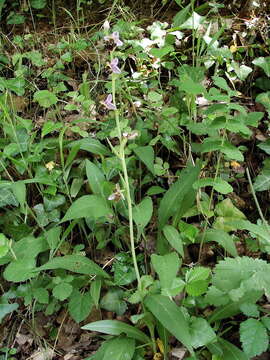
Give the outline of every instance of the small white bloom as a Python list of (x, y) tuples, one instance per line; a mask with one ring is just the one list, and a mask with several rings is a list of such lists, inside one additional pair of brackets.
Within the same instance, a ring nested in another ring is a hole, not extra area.
[(49, 171), (52, 171), (53, 170), (55, 166), (55, 162), (53, 161), (48, 162), (45, 166)]
[(260, 5), (257, 1), (253, 1), (252, 4), (254, 7), (260, 7)]
[(136, 131), (134, 131), (131, 133), (124, 132), (123, 135), (123, 137), (127, 139), (128, 140), (134, 140), (137, 136), (138, 138), (139, 133)]
[(136, 108), (142, 107), (141, 106), (142, 104), (140, 100), (136, 100), (138, 101), (134, 101), (133, 103)]
[(106, 20), (103, 25), (103, 27), (104, 31), (108, 31), (110, 29), (110, 25), (108, 20)]
[(169, 34), (176, 36), (177, 39), (180, 40), (183, 38), (184, 34), (182, 32), (178, 31), (174, 31), (169, 33)]

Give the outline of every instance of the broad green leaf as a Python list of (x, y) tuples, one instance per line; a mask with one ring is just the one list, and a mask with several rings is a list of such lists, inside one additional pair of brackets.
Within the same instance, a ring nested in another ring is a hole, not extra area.
[(251, 317), (259, 317), (260, 313), (259, 314), (258, 306), (256, 304), (250, 303), (244, 303), (240, 305), (240, 309), (246, 316)]
[(103, 359), (124, 360), (131, 360), (133, 357), (135, 349), (135, 340), (131, 338), (123, 338), (119, 337), (121, 338), (116, 338), (111, 341), (110, 342), (104, 353), (104, 355)]
[(260, 57), (253, 60), (252, 63), (257, 66), (263, 69), (265, 73), (269, 78), (270, 76), (270, 56), (266, 57)]
[(8, 240), (5, 236), (5, 235), (1, 233), (0, 236), (0, 258), (4, 257), (9, 251)]
[[(46, 242), (45, 238), (41, 236), (41, 237), (36, 238), (32, 236), (27, 236), (18, 241), (13, 243), (12, 246), (13, 251), (16, 256), (17, 259), (32, 258), (34, 259), (38, 254), (49, 249), (48, 243)], [(6, 255), (6, 256), (0, 259), (0, 265), (1, 265), (5, 264), (14, 259), (11, 255)]]
[(153, 174), (155, 174), (154, 163), (154, 151), (152, 147), (150, 146), (140, 146), (142, 147), (138, 147), (133, 150), (135, 154), (136, 154), (140, 161), (142, 161), (151, 172)]
[(254, 190), (257, 191), (262, 191), (269, 190), (270, 188), (270, 170), (263, 170), (261, 174), (258, 175), (255, 179), (254, 186)]
[(12, 189), (14, 195), (19, 203), (22, 209), (26, 201), (26, 185), (21, 181), (16, 181), (18, 182), (14, 182), (11, 186), (11, 190)]
[(101, 287), (102, 283), (101, 279), (97, 278), (91, 282), (90, 293), (94, 303), (95, 307), (97, 308), (99, 307), (99, 303)]
[(174, 227), (170, 225), (167, 225), (163, 228), (163, 232), (167, 240), (172, 247), (184, 258), (184, 251), (183, 246), (182, 239), (178, 231)]
[(207, 241), (212, 242), (212, 241), (216, 242), (221, 246), (231, 255), (235, 257), (238, 255), (236, 247), (232, 236), (225, 232), (226, 231), (215, 229), (210, 229), (205, 231), (204, 236), (203, 234), (204, 241)]
[[(39, 67), (45, 65), (46, 63), (43, 58), (41, 53), (38, 51), (30, 51), (28, 52), (23, 54), (23, 56), (24, 56), (30, 60), (33, 64), (34, 65)], [(36, 0), (39, 1), (47, 1), (45, 0)]]
[(189, 270), (186, 275), (186, 282), (189, 283), (197, 281), (204, 280), (208, 279), (211, 271), (210, 270), (209, 268), (200, 266), (198, 266)]
[(43, 137), (50, 133), (51, 133), (60, 129), (63, 127), (63, 124), (59, 122), (48, 121), (43, 125), (42, 130), (41, 137)]
[(268, 113), (270, 113), (270, 91), (266, 92), (265, 92), (258, 95), (255, 100), (260, 103), (264, 106)]
[(66, 299), (71, 295), (73, 288), (71, 284), (64, 282), (62, 282), (58, 284), (53, 288), (53, 296), (59, 300), (62, 301)]
[(160, 48), (152, 48), (150, 51), (150, 52), (154, 57), (158, 58), (162, 59), (161, 58), (170, 53), (174, 52), (174, 47), (171, 45), (165, 45), (164, 47)]
[(191, 296), (199, 296), (207, 292), (209, 282), (205, 280), (197, 280), (199, 281), (194, 281), (190, 283), (186, 284), (186, 292)]
[(140, 203), (133, 208), (133, 219), (137, 226), (140, 231), (144, 231), (143, 230), (149, 222), (151, 220), (153, 209), (153, 205), (152, 201), (150, 197), (145, 197)]
[(227, 341), (223, 339), (219, 338), (218, 341), (218, 343), (221, 347), (223, 352), (222, 356), (222, 360), (249, 360), (249, 359), (246, 354), (239, 349), (239, 348)]
[(43, 108), (48, 108), (51, 106), (56, 104), (58, 100), (57, 96), (53, 93), (47, 90), (39, 90), (34, 93), (34, 98), (33, 96), (34, 101), (38, 102), (40, 106), (45, 107)]
[[(174, 16), (173, 21), (173, 25), (177, 27), (182, 25), (184, 23), (188, 16), (191, 6), (191, 4), (189, 4), (181, 10)], [(183, 1), (180, 1), (180, 6), (182, 2)], [(178, 3), (179, 1), (180, 0), (175, 1)]]
[(88, 160), (86, 160), (86, 172), (88, 181), (90, 186), (93, 193), (97, 195), (102, 195), (102, 185), (105, 180), (105, 179), (104, 175), (97, 165), (96, 165)]
[(240, 338), (244, 352), (249, 358), (257, 356), (264, 352), (268, 349), (269, 342), (269, 338), (265, 326), (258, 320), (250, 318), (240, 323)]
[(231, 65), (235, 72), (238, 78), (242, 81), (244, 81), (252, 71), (252, 68), (248, 67), (250, 66), (243, 65), (239, 65), (239, 63), (233, 61), (232, 63), (231, 61)]
[(262, 142), (259, 144), (257, 146), (264, 151), (269, 155), (270, 155), (270, 139), (265, 140), (267, 141)]
[(19, 304), (15, 303), (10, 304), (8, 303), (3, 303), (0, 298), (0, 323), (1, 323), (4, 317), (8, 314), (12, 312), (18, 308), (19, 306)]
[(102, 217), (108, 217), (112, 213), (105, 199), (98, 195), (84, 195), (72, 203), (61, 222), (64, 222), (70, 220), (82, 218), (90, 218), (96, 220)]
[(233, 189), (231, 185), (226, 181), (220, 178), (215, 179), (209, 178), (203, 178), (198, 180), (193, 184), (193, 188), (198, 189), (202, 187), (211, 186), (218, 192), (222, 194), (227, 194), (233, 191)]
[(33, 269), (35, 269), (35, 263), (36, 263), (35, 259), (30, 258), (22, 258), (24, 259), (15, 260), (10, 263), (5, 269), (3, 274), (5, 279), (8, 281), (13, 282), (20, 282), (25, 281), (35, 276), (34, 272), (33, 274)]
[(114, 312), (118, 315), (123, 315), (127, 309), (127, 305), (125, 301), (123, 300), (124, 296), (124, 291), (119, 288), (112, 288), (108, 290), (108, 291), (102, 298), (100, 302), (100, 307), (107, 310), (108, 311)]
[(44, 265), (43, 265), (34, 270), (39, 271), (58, 269), (63, 269), (68, 270), (72, 272), (88, 275), (96, 275), (107, 278), (109, 277), (107, 273), (91, 260), (83, 255), (68, 255), (60, 257), (56, 257), (51, 260)]
[(206, 292), (207, 290), (209, 281), (207, 280), (209, 277), (210, 273), (210, 269), (205, 267), (204, 267), (199, 266), (189, 270), (186, 274), (186, 290), (189, 295), (194, 296), (199, 296)]
[(240, 312), (238, 303), (230, 303), (226, 305), (218, 308), (213, 312), (208, 320), (209, 324), (213, 323), (214, 322), (228, 318), (229, 318), (236, 315)]
[(205, 89), (200, 83), (194, 81), (189, 75), (185, 74), (180, 78), (179, 82), (179, 86), (180, 90), (185, 91), (187, 94), (196, 95), (204, 93)]
[(194, 12), (193, 12), (191, 16), (185, 22), (178, 27), (181, 29), (192, 29), (196, 30), (203, 22), (204, 21), (204, 17), (200, 16), (198, 13)]
[(162, 288), (167, 289), (171, 289), (172, 287), (173, 281), (176, 277), (177, 273), (178, 272), (180, 268), (180, 264), (181, 264), (178, 256), (177, 253), (173, 252), (166, 255), (161, 256), (155, 254), (151, 255), (151, 261), (155, 270), (159, 277), (161, 285)]
[(211, 327), (205, 319), (201, 318), (192, 317), (190, 321), (190, 333), (192, 340), (192, 345), (195, 349), (199, 347), (204, 346), (212, 342), (216, 339), (216, 335), (212, 328)]
[(192, 345), (192, 339), (191, 335), (189, 331), (189, 325), (185, 317), (177, 305), (167, 297), (160, 295), (148, 295), (145, 300), (145, 305), (168, 331), (178, 339), (193, 354)]
[(31, 0), (30, 2), (31, 6), (35, 9), (42, 9), (46, 6), (47, 2), (47, 0)]
[(200, 172), (201, 164), (199, 163), (195, 166), (189, 165), (185, 170), (181, 172), (179, 179), (175, 182), (165, 194), (160, 203), (158, 211), (158, 215), (159, 225), (160, 229), (162, 229), (170, 217), (176, 214), (181, 209), (183, 200), (188, 193), (192, 188), (193, 183), (197, 180)]
[(78, 289), (74, 289), (69, 299), (68, 308), (70, 314), (73, 319), (78, 323), (84, 320), (85, 320), (92, 310), (93, 302), (90, 292), (81, 293)]
[(49, 291), (44, 288), (35, 288), (33, 291), (33, 296), (39, 303), (44, 304), (48, 304), (49, 302)]
[(67, 146), (70, 147), (71, 147), (79, 145), (80, 150), (88, 151), (88, 152), (99, 155), (108, 155), (110, 154), (110, 150), (109, 152), (108, 148), (101, 144), (99, 140), (95, 139), (88, 137), (90, 138), (86, 138), (72, 142)]
[(102, 321), (93, 322), (86, 325), (81, 328), (85, 330), (95, 331), (111, 335), (120, 335), (124, 333), (125, 334), (129, 337), (136, 340), (144, 344), (152, 343), (151, 342), (150, 338), (146, 335), (140, 330), (135, 327), (120, 321), (116, 320), (100, 320)]

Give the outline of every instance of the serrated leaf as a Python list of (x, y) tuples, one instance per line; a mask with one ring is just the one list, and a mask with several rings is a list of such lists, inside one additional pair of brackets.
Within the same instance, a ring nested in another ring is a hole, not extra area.
[(34, 101), (38, 102), (40, 106), (45, 107), (43, 108), (48, 108), (51, 106), (56, 104), (58, 100), (57, 96), (53, 93), (47, 90), (39, 90), (34, 93), (34, 98), (33, 96)]
[(73, 288), (69, 283), (63, 282), (58, 284), (53, 288), (53, 296), (59, 300), (62, 301), (66, 299), (71, 295)]
[(112, 212), (107, 203), (105, 199), (98, 195), (84, 195), (72, 203), (61, 222), (64, 222), (70, 220), (82, 218), (90, 218), (96, 220), (103, 217), (107, 217), (112, 214)]
[(44, 304), (48, 304), (49, 302), (49, 295), (48, 290), (47, 290), (44, 288), (35, 288), (33, 291), (33, 296), (39, 303)]
[(144, 302), (146, 306), (167, 330), (186, 346), (189, 351), (193, 354), (192, 345), (192, 338), (189, 331), (189, 325), (186, 319), (181, 311), (174, 302), (167, 297), (160, 295), (148, 295)]
[(142, 343), (147, 343), (147, 344), (151, 342), (150, 338), (147, 336), (140, 330), (135, 327), (120, 321), (116, 320), (100, 320), (102, 321), (93, 322), (86, 325), (81, 328), (85, 330), (95, 331), (111, 335), (121, 335), (122, 333), (126, 334), (129, 338), (135, 339)]
[(69, 299), (68, 308), (70, 314), (73, 319), (78, 323), (84, 320), (85, 320), (92, 310), (93, 302), (90, 292), (81, 293), (78, 289), (74, 289)]
[(171, 246), (184, 258), (184, 252), (182, 239), (178, 231), (174, 227), (170, 225), (166, 225), (163, 229), (163, 234), (164, 232), (165, 237)]
[(250, 303), (244, 303), (240, 305), (240, 309), (246, 316), (251, 317), (259, 317), (259, 313), (258, 306), (256, 304)]
[(63, 269), (71, 271), (77, 273), (88, 275), (96, 275), (107, 278), (109, 277), (107, 273), (91, 260), (85, 256), (79, 255), (68, 255), (61, 257), (56, 257), (54, 258), (44, 265), (34, 270), (39, 272), (45, 270), (59, 269)]
[(243, 349), (245, 353), (248, 357), (253, 357), (259, 355), (268, 349), (269, 342), (269, 338), (266, 329), (263, 324), (259, 321), (255, 319), (248, 319), (240, 324), (240, 340), (242, 344)]
[(227, 341), (223, 339), (218, 339), (218, 343), (221, 347), (223, 352), (222, 356), (222, 360), (249, 360), (249, 358), (247, 356), (247, 355), (234, 345)]

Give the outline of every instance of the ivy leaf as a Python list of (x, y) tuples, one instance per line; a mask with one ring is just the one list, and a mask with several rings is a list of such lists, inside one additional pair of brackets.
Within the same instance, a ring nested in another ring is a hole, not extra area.
[(269, 340), (266, 328), (261, 322), (255, 319), (248, 319), (240, 324), (240, 338), (244, 352), (251, 358), (261, 354), (262, 353), (267, 350), (269, 344)]

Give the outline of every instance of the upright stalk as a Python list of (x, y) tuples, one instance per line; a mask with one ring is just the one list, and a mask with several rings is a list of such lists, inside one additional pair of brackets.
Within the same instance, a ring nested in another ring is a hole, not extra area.
[(119, 116), (119, 112), (116, 106), (116, 91), (115, 76), (116, 75), (112, 74), (112, 101), (115, 107), (114, 111), (117, 129), (120, 147), (119, 151), (117, 153), (120, 160), (124, 177), (124, 183), (128, 208), (129, 226), (130, 241), (132, 257), (135, 271), (138, 284), (138, 289), (141, 290), (141, 281), (137, 261), (136, 256), (134, 235), (133, 218), (132, 203), (129, 184), (129, 180), (126, 163), (125, 158), (125, 147), (127, 139), (122, 136)]

